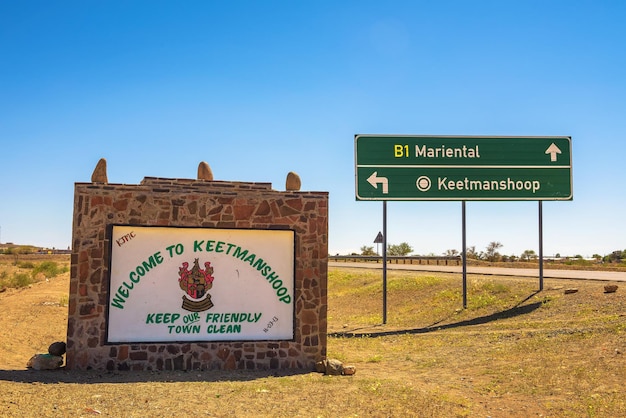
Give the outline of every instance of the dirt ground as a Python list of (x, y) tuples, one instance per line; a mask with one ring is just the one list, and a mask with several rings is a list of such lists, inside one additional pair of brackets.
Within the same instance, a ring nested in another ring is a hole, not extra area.
[[(500, 382), (503, 390), (490, 389), (494, 384), (493, 378), (484, 372), (484, 365), (464, 365), (467, 348), (454, 345), (455, 337), (472, 338), (472, 333), (489, 332), (494, 344), (507, 344), (512, 340), (543, 332), (535, 327), (508, 329), (506, 323), (484, 330), (480, 322), (470, 323), (472, 329), (441, 326), (444, 334), (437, 335), (438, 355), (448, 356), (450, 365), (433, 364), (427, 347), (422, 347), (407, 361), (409, 355), (390, 361), (354, 358), (358, 373), (352, 378), (329, 379), (318, 373), (269, 372), (102, 372), (36, 371), (26, 368), (27, 360), (36, 353), (46, 353), (50, 343), (66, 340), (68, 272), (60, 276), (20, 289), (8, 289), (0, 294), (0, 416), (156, 416), (271, 416), (276, 417), (303, 416), (478, 416), (483, 417), (580, 416), (580, 408), (567, 409), (568, 396), (581, 403), (581, 395), (571, 392), (538, 393), (537, 398), (506, 389), (515, 383)], [(566, 361), (553, 367), (567, 368), (570, 360), (574, 371), (584, 366), (585, 356), (600, 357), (607, 368), (597, 372), (605, 375), (595, 388), (580, 388), (594, 406), (593, 396), (607, 399), (609, 411), (625, 411), (626, 396), (615, 392), (623, 389), (625, 340), (623, 334), (608, 336), (600, 342), (590, 339), (581, 341), (580, 345), (569, 345)], [(558, 287), (549, 282), (546, 294), (562, 298), (564, 288), (575, 286), (580, 290), (576, 303), (584, 305), (584, 298), (607, 298), (601, 293), (602, 283), (562, 281)], [(618, 292), (610, 308), (615, 321), (626, 322), (626, 297)], [(346, 339), (330, 337), (329, 353), (351, 349), (332, 346), (359, 343), (358, 338)], [(372, 327), (359, 329), (363, 335), (397, 331), (391, 328)], [(333, 323), (329, 325), (329, 333), (345, 331), (345, 325)], [(598, 409), (590, 409), (585, 416), (608, 416)], [(435, 344), (435, 340), (425, 335), (423, 344)], [(588, 329), (603, 325), (585, 322)], [(577, 385), (569, 381), (563, 383), (567, 388)], [(394, 404), (385, 402), (386, 392)], [(555, 318), (565, 324), (568, 318)], [(547, 317), (561, 314), (547, 312)], [(484, 354), (477, 348), (476, 357)], [(550, 401), (559, 406), (551, 409)], [(494, 363), (494, 369), (505, 366)]]

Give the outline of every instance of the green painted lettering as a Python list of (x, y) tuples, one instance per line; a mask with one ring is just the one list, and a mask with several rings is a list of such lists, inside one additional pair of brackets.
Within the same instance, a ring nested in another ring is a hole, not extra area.
[(242, 248), (238, 246), (237, 247), (234, 252), (233, 257), (238, 258), (242, 260), (244, 260), (248, 253), (248, 250), (242, 250)]
[(127, 298), (128, 298), (129, 294), (129, 290), (124, 288), (125, 287), (120, 286), (118, 289), (118, 292), (122, 297)]

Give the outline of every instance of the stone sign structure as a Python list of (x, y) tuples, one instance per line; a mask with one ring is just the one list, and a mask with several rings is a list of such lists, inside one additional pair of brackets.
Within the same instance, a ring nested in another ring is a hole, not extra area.
[[(94, 171), (91, 183), (75, 183), (66, 368), (80, 370), (222, 370), (315, 369), (315, 363), (326, 359), (327, 332), (328, 205), (328, 192), (300, 192), (300, 178), (294, 173), (287, 174), (286, 191), (274, 191), (270, 183), (217, 181), (207, 163), (198, 166), (198, 179), (172, 179), (147, 177), (138, 185), (108, 184), (105, 160), (101, 160)], [(196, 230), (198, 234), (216, 234), (218, 241), (196, 239), (184, 243), (166, 246), (154, 239), (135, 237), (145, 232), (167, 237), (169, 233), (192, 235)], [(136, 263), (136, 269), (127, 269), (130, 251), (141, 251), (148, 242), (162, 249)], [(247, 280), (254, 284), (254, 293), (240, 300), (235, 289)], [(206, 300), (192, 299), (205, 294), (207, 285), (210, 292), (231, 291), (228, 295)], [(226, 263), (236, 263), (228, 282), (219, 273)], [(176, 292), (182, 292), (183, 306), (167, 307), (168, 298), (182, 299)], [(215, 311), (226, 301), (235, 307), (225, 313)], [(249, 235), (262, 237), (261, 243), (246, 244)], [(257, 321), (262, 330), (245, 331)], [(212, 250), (213, 263), (199, 258), (208, 254)], [(118, 318), (115, 327), (109, 324), (109, 318)], [(114, 237), (115, 231), (125, 234), (122, 238)], [(275, 311), (270, 303), (281, 305)], [(201, 277), (193, 283), (192, 275)]]

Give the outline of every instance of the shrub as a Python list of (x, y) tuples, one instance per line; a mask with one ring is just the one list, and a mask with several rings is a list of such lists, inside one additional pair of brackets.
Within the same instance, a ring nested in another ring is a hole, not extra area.
[(33, 283), (33, 280), (31, 276), (25, 273), (15, 273), (11, 281), (13, 286), (11, 287), (19, 288), (28, 286)]
[(45, 261), (35, 266), (32, 272), (32, 277), (36, 277), (38, 273), (43, 273), (47, 278), (51, 278), (63, 273), (67, 271), (67, 266), (60, 267), (56, 262), (50, 261)]

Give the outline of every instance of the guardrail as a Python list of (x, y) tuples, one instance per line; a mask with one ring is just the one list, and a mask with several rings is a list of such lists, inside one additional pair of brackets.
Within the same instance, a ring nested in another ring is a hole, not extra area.
[[(462, 261), (462, 256), (387, 256), (387, 264), (426, 264), (447, 265), (451, 264), (460, 265)], [(383, 256), (344, 255), (337, 255), (328, 257), (330, 261), (346, 262), (371, 262), (382, 263)]]

